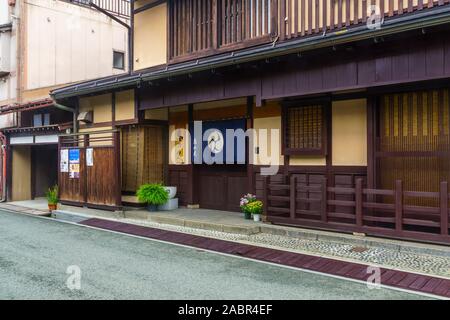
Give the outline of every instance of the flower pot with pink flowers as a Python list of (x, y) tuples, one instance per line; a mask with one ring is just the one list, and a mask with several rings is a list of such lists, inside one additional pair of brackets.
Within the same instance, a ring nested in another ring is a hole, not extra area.
[(252, 213), (249, 208), (248, 206), (253, 202), (257, 201), (256, 196), (252, 194), (249, 193), (245, 195), (240, 199), (240, 207), (242, 211), (244, 214), (244, 218), (250, 220), (252, 217)]

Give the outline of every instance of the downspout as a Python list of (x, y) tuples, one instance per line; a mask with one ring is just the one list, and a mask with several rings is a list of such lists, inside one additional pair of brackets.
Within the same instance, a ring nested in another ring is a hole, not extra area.
[(73, 115), (73, 133), (78, 133), (78, 123), (77, 116), (78, 118), (78, 113), (76, 109), (65, 106), (58, 103), (54, 102), (54, 106), (58, 109), (62, 109), (60, 110), (71, 112)]
[(1, 179), (2, 189), (1, 195), (0, 202), (5, 202), (6, 200), (6, 185), (7, 169), (6, 171), (7, 163), (7, 144), (6, 146), (7, 141), (6, 136), (2, 133), (4, 132), (0, 132), (1, 153), (2, 161), (1, 175), (2, 175)]

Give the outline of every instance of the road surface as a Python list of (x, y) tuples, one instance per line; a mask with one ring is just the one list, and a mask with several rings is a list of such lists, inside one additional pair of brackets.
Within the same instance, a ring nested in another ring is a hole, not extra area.
[[(363, 284), (310, 273), (198, 250), (84, 227), (53, 220), (0, 211), (0, 299), (267, 299), (419, 299), (424, 297), (413, 294), (387, 289), (369, 289)], [(68, 278), (71, 289), (67, 286)], [(81, 276), (76, 278), (80, 270)], [(78, 283), (81, 288), (76, 290)]]

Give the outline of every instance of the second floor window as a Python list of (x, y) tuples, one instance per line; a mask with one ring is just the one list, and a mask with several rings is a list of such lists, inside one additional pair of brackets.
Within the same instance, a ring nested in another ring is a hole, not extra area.
[(125, 56), (124, 52), (114, 51), (113, 52), (113, 68), (118, 69), (122, 69), (122, 71), (125, 67), (124, 64), (124, 60)]
[(291, 155), (315, 155), (322, 156), (326, 155), (326, 137), (325, 114), (325, 106), (321, 104), (310, 104), (312, 105), (290, 106), (286, 106), (284, 113), (284, 126), (283, 130), (284, 146), (284, 154)]
[(33, 117), (33, 126), (35, 127), (46, 126), (50, 125), (50, 114), (48, 113), (43, 114), (39, 113), (40, 114), (34, 114)]

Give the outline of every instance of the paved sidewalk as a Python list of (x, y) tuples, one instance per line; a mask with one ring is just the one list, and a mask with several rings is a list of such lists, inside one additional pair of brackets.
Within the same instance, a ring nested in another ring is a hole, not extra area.
[[(151, 212), (134, 209), (116, 212), (66, 206), (59, 206), (59, 210), (55, 212), (56, 218), (76, 222), (89, 218), (96, 217), (133, 224), (172, 231), (260, 246), (322, 257), (335, 258), (345, 261), (363, 263), (401, 270), (437, 276), (446, 278), (450, 278), (450, 247), (352, 235), (291, 227), (277, 226), (243, 219), (242, 214), (219, 211), (199, 209), (180, 209), (169, 212)], [(28, 214), (43, 204), (41, 200), (36, 202), (0, 204), (0, 208), (5, 206), (14, 211), (14, 205), (31, 205), (35, 208), (26, 210), (21, 209), (16, 211)]]

